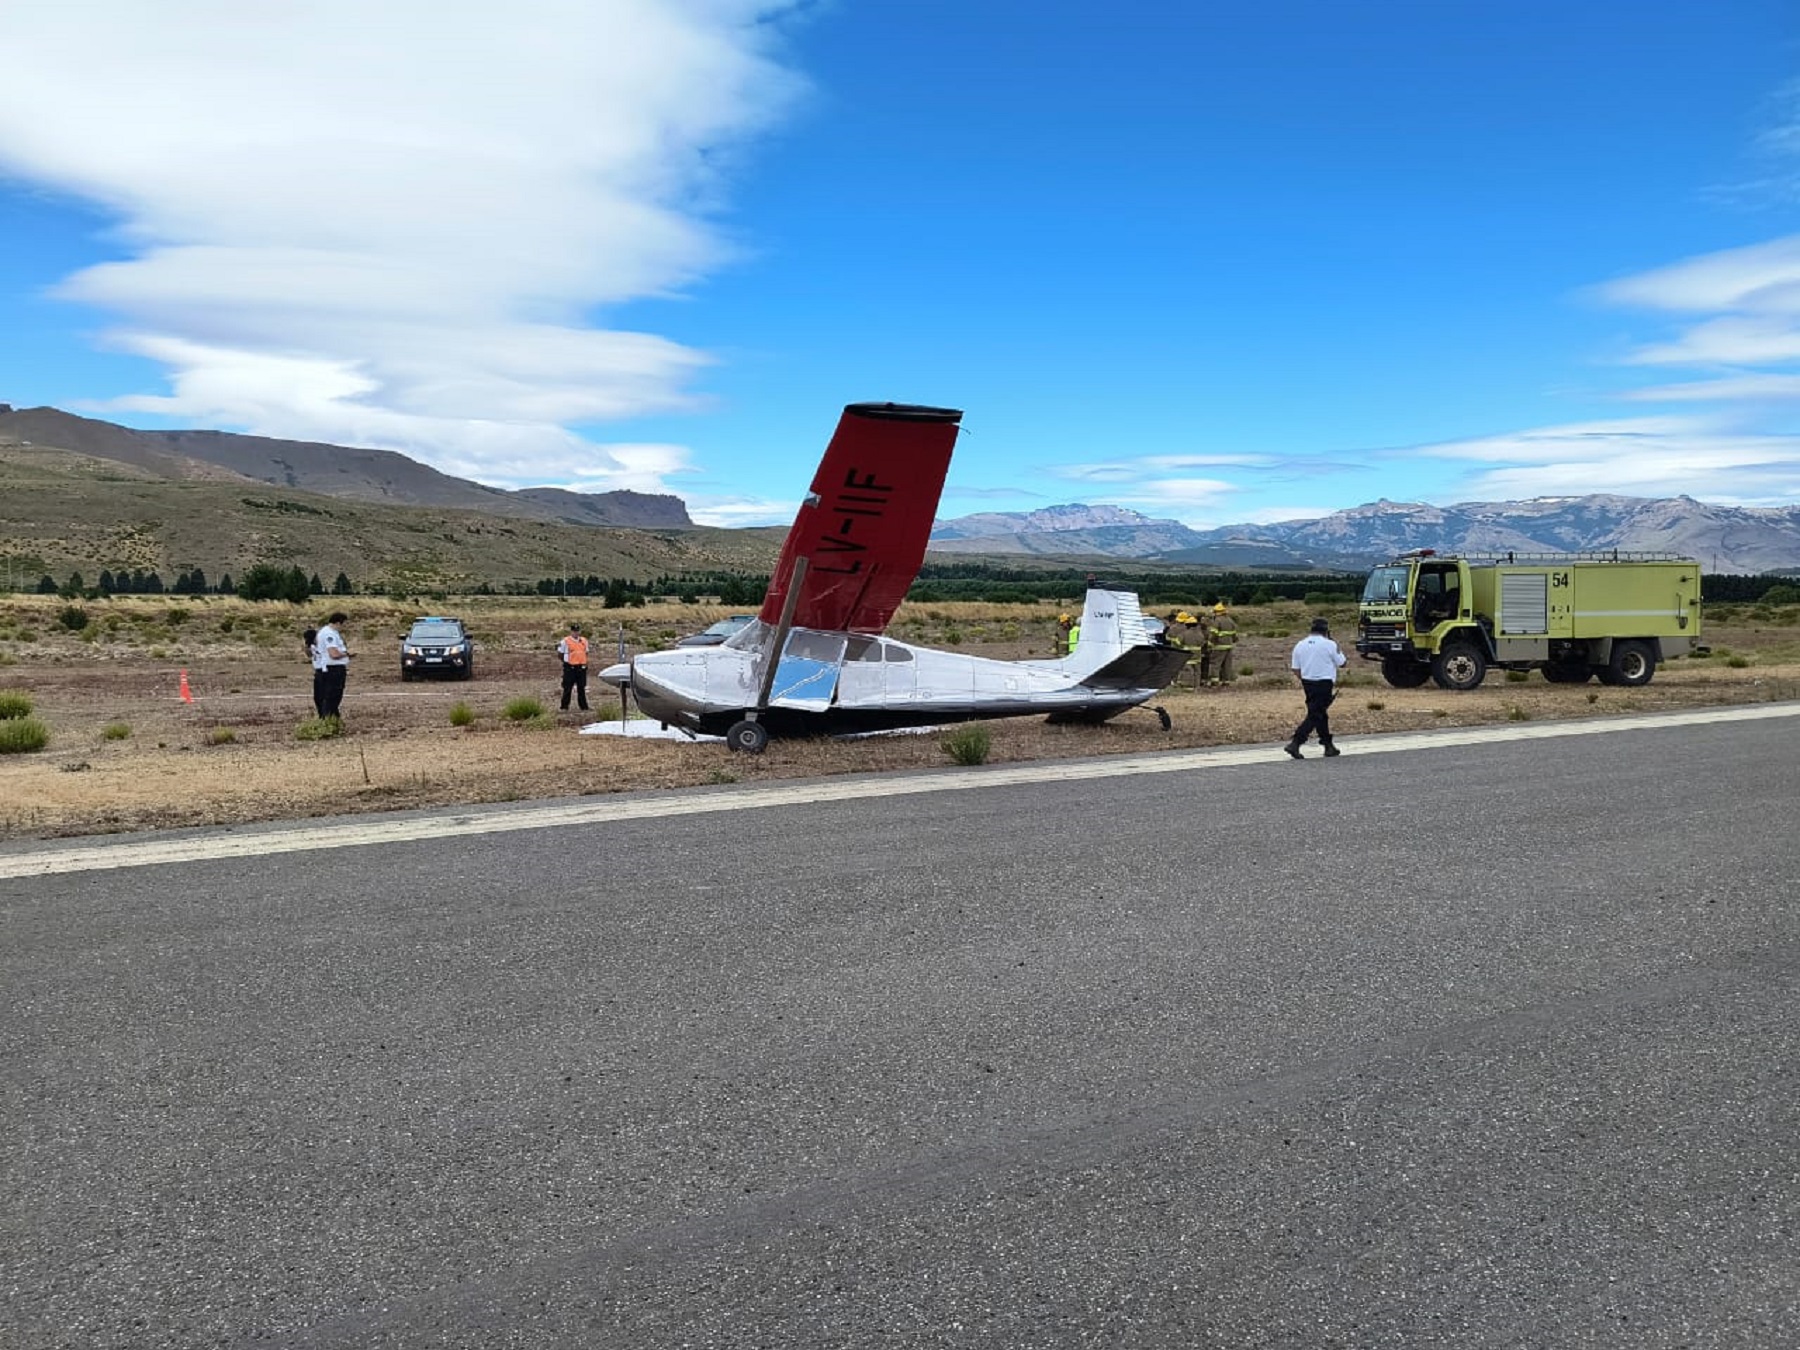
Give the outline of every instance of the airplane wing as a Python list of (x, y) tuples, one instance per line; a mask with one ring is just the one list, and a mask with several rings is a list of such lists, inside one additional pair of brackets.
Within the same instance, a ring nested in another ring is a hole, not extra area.
[(875, 634), (883, 630), (903, 599), (922, 562), (962, 414), (959, 410), (887, 403), (848, 404), (787, 537), (759, 617), (771, 627), (779, 623), (797, 558), (808, 560), (791, 620), (796, 627)]

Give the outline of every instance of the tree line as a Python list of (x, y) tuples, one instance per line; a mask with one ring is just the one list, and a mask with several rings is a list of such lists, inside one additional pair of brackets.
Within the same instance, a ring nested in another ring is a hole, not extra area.
[[(309, 575), (296, 566), (284, 569), (276, 565), (258, 564), (236, 581), (227, 572), (213, 584), (200, 567), (182, 571), (173, 582), (166, 585), (157, 571), (103, 569), (91, 585), (76, 571), (62, 582), (45, 573), (35, 587), (36, 593), (67, 598), (100, 599), (115, 595), (223, 595), (255, 600), (284, 600), (299, 604), (328, 591), (317, 572)], [(328, 590), (333, 595), (355, 594), (352, 582), (342, 571)]]
[[(1124, 568), (1102, 572), (933, 562), (922, 567), (906, 598), (913, 602), (1060, 603), (1076, 601), (1090, 585), (1136, 592), (1146, 610), (1224, 602), (1238, 607), (1294, 599), (1312, 605), (1354, 602), (1361, 592), (1362, 576), (1342, 573), (1168, 572)], [(36, 593), (97, 600), (112, 595), (220, 595), (304, 603), (319, 595), (347, 596), (360, 593), (447, 594), (439, 588), (375, 586), (362, 590), (341, 570), (328, 588), (318, 573), (276, 564), (256, 564), (237, 579), (226, 573), (213, 582), (200, 567), (183, 570), (167, 586), (156, 570), (103, 569), (91, 584), (77, 571), (61, 582), (45, 573), (36, 584)], [(639, 579), (586, 574), (493, 585), (483, 581), (464, 594), (599, 598), (605, 608), (641, 607), (652, 599), (753, 608), (761, 605), (771, 580), (767, 574), (726, 571), (700, 571)], [(1800, 603), (1800, 589), (1792, 578), (1775, 575), (1703, 574), (1702, 595), (1709, 602)]]

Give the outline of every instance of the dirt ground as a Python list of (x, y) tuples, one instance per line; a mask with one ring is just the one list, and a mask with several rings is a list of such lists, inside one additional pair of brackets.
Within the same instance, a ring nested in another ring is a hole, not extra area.
[[(323, 816), (370, 811), (950, 766), (940, 735), (774, 742), (762, 756), (738, 756), (721, 745), (576, 734), (582, 722), (619, 715), (616, 694), (595, 684), (590, 715), (558, 714), (555, 640), (573, 611), (562, 601), (514, 601), (466, 614), (478, 640), (477, 678), (466, 682), (401, 682), (396, 643), (416, 607), (348, 600), (353, 661), (340, 736), (319, 741), (296, 737), (310, 716), (310, 674), (297, 636), (310, 611), (224, 600), (173, 605), (169, 598), (84, 602), (88, 623), (78, 631), (62, 619), (66, 601), (15, 596), (0, 603), (0, 692), (23, 692), (52, 736), (40, 752), (0, 755), (0, 840)], [(1607, 717), (1654, 710), (1800, 698), (1800, 643), (1791, 612), (1746, 611), (1708, 621), (1713, 657), (1670, 662), (1644, 687), (1568, 686), (1494, 672), (1478, 691), (1396, 690), (1354, 655), (1332, 719), (1348, 749), (1358, 735), (1507, 721)], [(1302, 713), (1298, 692), (1284, 667), (1307, 612), (1282, 605), (1241, 610), (1239, 664), (1249, 672), (1227, 687), (1170, 689), (1156, 699), (1174, 722), (1165, 732), (1153, 712), (1138, 709), (1100, 727), (1058, 727), (1030, 717), (991, 722), (991, 764), (1227, 744), (1267, 744), (1274, 755)], [(1007, 658), (1049, 654), (1056, 607), (941, 605), (898, 618), (897, 636)], [(703, 626), (724, 610), (671, 606), (632, 615), (628, 640), (635, 651)], [(508, 702), (535, 697), (548, 715), (522, 723), (503, 716)], [(611, 655), (610, 611), (590, 617), (599, 653)], [(1332, 617), (1346, 647), (1354, 624), (1347, 611)], [(458, 703), (474, 715), (466, 727), (450, 722)], [(178, 697), (184, 669), (193, 702)]]

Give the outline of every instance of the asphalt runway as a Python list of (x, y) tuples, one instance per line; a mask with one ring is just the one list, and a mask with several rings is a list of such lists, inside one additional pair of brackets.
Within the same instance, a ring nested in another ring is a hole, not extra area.
[(1331, 761), (1239, 756), (1171, 772), (1039, 781), (674, 815), (569, 816), (556, 825), (0, 879), (0, 1343), (10, 1347), (1076, 1347), (1779, 1347), (1800, 1344), (1800, 768), (1800, 719), (1787, 716), (1359, 753)]

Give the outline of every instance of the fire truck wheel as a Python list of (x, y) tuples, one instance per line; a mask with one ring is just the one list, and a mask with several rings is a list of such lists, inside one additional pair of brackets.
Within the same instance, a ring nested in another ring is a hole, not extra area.
[(1432, 675), (1430, 666), (1415, 660), (1399, 657), (1388, 657), (1382, 661), (1382, 674), (1387, 683), (1394, 687), (1404, 689), (1421, 687)]
[(746, 720), (742, 720), (732, 725), (725, 736), (729, 750), (750, 754), (760, 754), (766, 747), (769, 737), (767, 730), (758, 723)]
[(1614, 642), (1607, 672), (1610, 684), (1621, 686), (1638, 686), (1648, 683), (1654, 674), (1655, 662), (1653, 653), (1648, 644), (1639, 640)]
[(1544, 677), (1549, 682), (1561, 684), (1582, 684), (1588, 682), (1593, 676), (1593, 670), (1583, 661), (1562, 663), (1552, 663), (1543, 668)]
[(1466, 642), (1448, 644), (1432, 661), (1432, 677), (1441, 688), (1458, 691), (1472, 690), (1482, 684), (1487, 668), (1487, 661), (1480, 649)]

